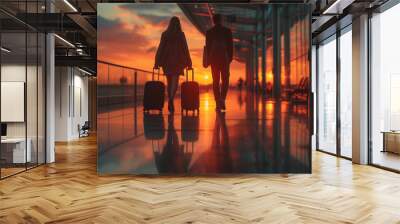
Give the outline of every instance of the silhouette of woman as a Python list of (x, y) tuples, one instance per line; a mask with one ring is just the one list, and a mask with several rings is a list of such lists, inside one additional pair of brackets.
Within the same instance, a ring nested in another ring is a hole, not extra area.
[(167, 78), (167, 89), (169, 101), (168, 102), (168, 109), (170, 113), (174, 112), (173, 100), (177, 90), (179, 78), (179, 75), (184, 75), (184, 68), (191, 68), (192, 64), (185, 35), (182, 30), (179, 18), (174, 16), (170, 20), (168, 28), (162, 33), (161, 38), (160, 44), (159, 44), (155, 58), (155, 63), (154, 68), (162, 67), (163, 71)]
[(188, 172), (192, 156), (192, 151), (186, 151), (184, 145), (180, 144), (178, 136), (176, 130), (174, 126), (174, 117), (172, 114), (168, 116), (168, 125), (166, 143), (163, 148), (163, 150), (153, 151), (157, 169), (160, 174), (184, 174)]

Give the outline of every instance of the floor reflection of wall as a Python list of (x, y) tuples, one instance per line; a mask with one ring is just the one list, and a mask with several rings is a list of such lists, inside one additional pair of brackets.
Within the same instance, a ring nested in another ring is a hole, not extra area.
[(400, 170), (400, 154), (398, 154), (387, 152), (375, 151), (373, 155), (373, 163), (377, 165), (389, 168), (389, 169)]

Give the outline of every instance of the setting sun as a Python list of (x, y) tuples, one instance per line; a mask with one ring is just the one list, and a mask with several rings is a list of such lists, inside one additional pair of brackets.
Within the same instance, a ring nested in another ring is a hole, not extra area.
[(202, 83), (205, 84), (210, 84), (212, 81), (211, 76), (212, 75), (208, 73), (204, 73), (203, 76), (203, 78)]

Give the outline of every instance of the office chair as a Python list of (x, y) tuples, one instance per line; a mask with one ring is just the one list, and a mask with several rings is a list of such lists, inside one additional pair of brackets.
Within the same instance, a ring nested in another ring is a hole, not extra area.
[(89, 121), (85, 121), (84, 125), (80, 127), (80, 125), (78, 125), (79, 138), (84, 137), (88, 137), (89, 135), (90, 125)]

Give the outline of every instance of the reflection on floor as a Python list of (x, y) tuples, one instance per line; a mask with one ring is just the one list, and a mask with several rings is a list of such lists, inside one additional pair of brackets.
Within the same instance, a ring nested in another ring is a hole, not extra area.
[(20, 163), (18, 164), (3, 164), (3, 167), (0, 168), (0, 176), (1, 178), (5, 178), (12, 175), (28, 170), (37, 166), (39, 165), (35, 163), (30, 163), (24, 164), (26, 163)]
[(1, 168), (1, 178), (3, 178), (17, 173), (21, 172), (25, 170), (25, 167), (21, 168), (22, 167), (16, 167), (18, 168), (10, 167), (12, 168), (6, 167), (8, 168)]
[(376, 150), (373, 154), (373, 164), (374, 164), (392, 169), (396, 170), (400, 170), (400, 155), (398, 154), (393, 153), (389, 152), (383, 152)]
[[(311, 156), (307, 105), (292, 105), (286, 101), (278, 102), (263, 99), (250, 93), (237, 91), (230, 91), (227, 101), (227, 114), (218, 114), (214, 112), (215, 105), (212, 92), (201, 93), (200, 116), (187, 115), (183, 116), (180, 112), (169, 116), (165, 110), (162, 116), (157, 114), (144, 115), (141, 107), (134, 108), (110, 109), (98, 115), (98, 173), (103, 174), (205, 174), (228, 173), (309, 173), (311, 169)], [(174, 106), (180, 109), (180, 103), (177, 99)]]

